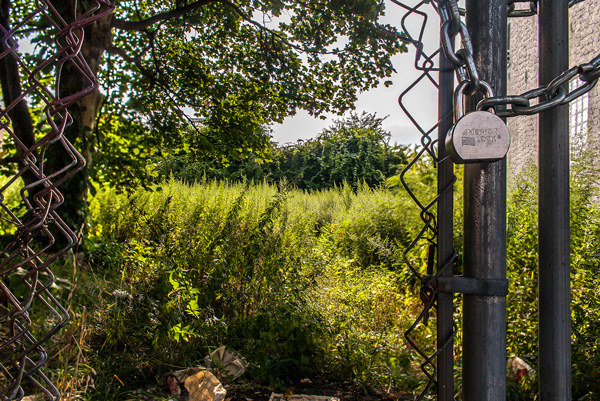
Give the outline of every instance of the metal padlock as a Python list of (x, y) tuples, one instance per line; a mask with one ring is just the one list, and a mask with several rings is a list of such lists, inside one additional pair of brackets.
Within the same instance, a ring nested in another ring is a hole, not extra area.
[[(445, 146), (448, 154), (454, 163), (460, 164), (498, 161), (506, 156), (510, 146), (510, 134), (507, 126), (501, 118), (488, 111), (478, 111), (470, 112), (465, 115), (463, 105), (459, 98), (465, 85), (457, 87), (454, 109), (456, 113), (455, 120), (456, 122), (446, 137)], [(489, 96), (493, 96), (490, 86), (486, 84), (485, 88)]]

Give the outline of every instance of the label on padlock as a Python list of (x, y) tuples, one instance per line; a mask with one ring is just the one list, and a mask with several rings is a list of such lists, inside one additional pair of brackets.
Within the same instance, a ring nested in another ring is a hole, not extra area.
[(451, 130), (446, 138), (446, 150), (453, 161), (458, 164), (497, 161), (505, 157), (510, 147), (510, 136), (508, 128), (502, 119), (492, 113), (485, 111), (476, 111), (467, 114), (460, 118)]

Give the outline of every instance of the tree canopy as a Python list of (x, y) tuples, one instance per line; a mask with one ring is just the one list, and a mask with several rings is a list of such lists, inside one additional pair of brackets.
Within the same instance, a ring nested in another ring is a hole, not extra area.
[[(317, 116), (325, 112), (341, 113), (352, 108), (358, 92), (374, 87), (394, 72), (391, 56), (406, 50), (395, 27), (378, 25), (377, 18), (383, 11), (383, 4), (375, 0), (242, 0), (238, 1), (216, 0), (185, 1), (115, 0), (115, 13), (86, 27), (81, 51), (101, 83), (101, 88), (72, 110), (75, 123), (67, 132), (67, 138), (80, 149), (93, 169), (87, 171), (96, 181), (135, 182), (147, 172), (145, 162), (148, 156), (193, 148), (209, 158), (236, 159), (252, 154), (262, 157), (269, 146), (268, 124), (279, 121), (301, 109)], [(29, 29), (23, 30), (22, 38), (30, 41), (36, 46), (28, 61), (36, 65), (52, 51), (52, 35), (44, 18), (31, 20)], [(35, 3), (21, 0), (2, 0), (2, 24), (7, 30), (35, 8)], [(4, 103), (10, 105), (10, 86), (16, 84), (3, 74), (0, 78)], [(65, 15), (73, 15), (71, 1), (57, 0), (54, 5)], [(61, 87), (76, 91), (78, 85), (69, 81), (68, 71), (61, 71)], [(87, 0), (78, 3), (79, 13), (94, 2)], [(50, 66), (45, 72), (50, 79), (56, 72)], [(5, 56), (0, 63), (9, 64), (15, 61)], [(34, 108), (35, 99), (30, 99), (29, 114)], [(21, 72), (21, 82), (29, 78)]]
[(352, 112), (347, 118), (338, 120), (315, 137), (309, 140), (278, 146), (269, 154), (270, 162), (266, 163), (257, 157), (249, 157), (226, 164), (217, 160), (205, 161), (194, 152), (179, 155), (165, 157), (158, 166), (159, 180), (173, 178), (191, 184), (209, 179), (226, 180), (232, 182), (248, 181), (276, 183), (284, 181), (299, 189), (308, 190), (322, 190), (349, 184), (355, 191), (365, 184), (372, 188), (385, 185), (386, 179), (398, 173), (400, 166), (408, 164), (410, 150), (407, 146), (389, 145), (390, 133), (382, 128), (383, 118), (364, 112), (360, 114)]

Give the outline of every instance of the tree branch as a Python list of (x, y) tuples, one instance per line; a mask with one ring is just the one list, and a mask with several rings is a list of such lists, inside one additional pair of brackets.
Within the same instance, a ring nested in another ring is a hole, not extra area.
[[(5, 56), (0, 59), (0, 84), (3, 100), (3, 109), (0, 110), (9, 117), (12, 124), (12, 132), (22, 143), (25, 148), (29, 148), (33, 146), (35, 142), (35, 137), (33, 123), (28, 104), (23, 95), (20, 77), (20, 71), (19, 66), (14, 54), (7, 49), (4, 41), (0, 45), (0, 53), (7, 52)], [(9, 0), (1, 0), (0, 7), (0, 23), (6, 32), (10, 32), (9, 15)], [(22, 159), (25, 151), (22, 147), (17, 145), (17, 152), (20, 168), (26, 168)], [(35, 178), (27, 168), (24, 175), (25, 182), (29, 183), (34, 182)]]
[(277, 32), (252, 19), (239, 7), (235, 4), (227, 0), (200, 0), (179, 8), (161, 13), (144, 20), (136, 21), (131, 21), (120, 19), (113, 19), (112, 24), (113, 28), (132, 31), (143, 31), (155, 24), (173, 18), (181, 17), (187, 13), (195, 10), (210, 3), (217, 2), (230, 7), (245, 21), (259, 29), (268, 33), (274, 38), (288, 46), (298, 51), (305, 53), (321, 54), (326, 55), (338, 55), (344, 53), (337, 51), (326, 51), (302, 47), (289, 42), (287, 39)]
[(131, 21), (119, 19), (113, 19), (112, 27), (119, 29), (134, 31), (141, 31), (159, 22), (173, 18), (180, 17), (187, 13), (213, 2), (217, 2), (219, 0), (199, 0), (182, 7), (155, 15), (147, 19), (139, 21)]
[(294, 49), (304, 53), (324, 54), (331, 55), (335, 54), (339, 54), (339, 52), (322, 51), (320, 50), (302, 47), (294, 44), (290, 42), (284, 37), (277, 32), (252, 19), (247, 15), (243, 11), (243, 10), (236, 5), (226, 0), (216, 0), (221, 3), (230, 6), (242, 19), (258, 28), (259, 30), (264, 31), (270, 34), (273, 38), (278, 40), (288, 46)]
[(149, 78), (155, 82), (158, 78), (154, 74), (154, 73), (143, 66), (141, 60), (140, 56), (134, 57), (130, 56), (127, 51), (121, 48), (113, 46), (105, 50), (110, 54), (117, 55), (119, 56), (129, 63), (134, 64), (140, 71), (143, 75)]
[[(125, 50), (114, 46), (106, 50), (108, 53), (117, 55), (121, 57), (126, 61), (135, 65), (139, 69), (142, 74), (150, 79), (161, 87), (173, 105), (188, 122), (196, 132), (209, 140), (214, 140), (211, 136), (206, 134), (198, 129), (196, 125), (188, 115), (183, 111), (179, 105), (180, 103), (184, 103), (189, 106), (193, 106), (191, 103), (182, 99), (173, 91), (171, 89), (168, 83), (157, 77), (154, 73), (143, 66), (139, 57), (130, 57)], [(179, 102), (174, 100), (173, 97), (177, 98)]]

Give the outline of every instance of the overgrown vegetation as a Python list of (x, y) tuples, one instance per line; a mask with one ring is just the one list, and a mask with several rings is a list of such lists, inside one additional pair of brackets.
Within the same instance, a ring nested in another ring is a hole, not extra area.
[(257, 155), (235, 160), (207, 159), (200, 150), (195, 151), (191, 149), (178, 155), (170, 155), (157, 159), (156, 172), (160, 181), (173, 177), (189, 184), (208, 179), (227, 180), (233, 182), (248, 181), (258, 183), (265, 181), (274, 184), (284, 180), (299, 189), (320, 190), (348, 184), (355, 190), (364, 183), (373, 188), (383, 185), (387, 179), (399, 173), (399, 167), (408, 163), (410, 151), (406, 146), (390, 145), (390, 133), (381, 128), (384, 118), (379, 118), (372, 114), (364, 112), (360, 115), (352, 113), (345, 119), (337, 120), (313, 139), (283, 146), (274, 146), (267, 161)]
[[(373, 190), (364, 185), (355, 192), (348, 185), (310, 194), (281, 185), (243, 185), (211, 181), (190, 186), (171, 180), (153, 192), (141, 190), (127, 196), (108, 191), (97, 195), (94, 205), (94, 229), (88, 246), (90, 252), (72, 297), (79, 303), (71, 308), (80, 321), (85, 307), (86, 321), (80, 322), (87, 369), (79, 369), (80, 383), (94, 380), (95, 388), (86, 392), (89, 399), (117, 399), (132, 389), (144, 388), (161, 381), (162, 375), (178, 367), (195, 366), (213, 349), (223, 344), (244, 354), (252, 363), (246, 378), (259, 385), (285, 386), (293, 380), (324, 375), (334, 380), (373, 389), (404, 388), (407, 382), (418, 383), (414, 356), (405, 346), (402, 334), (415, 311), (413, 287), (406, 285), (407, 276), (401, 268), (401, 253), (418, 217), (406, 199), (384, 188)], [(69, 298), (65, 289), (62, 297)]]
[[(578, 151), (573, 155), (571, 182), (571, 309), (573, 400), (591, 400), (600, 398), (600, 345), (598, 338), (600, 327), (600, 244), (598, 240), (600, 233), (600, 206), (598, 202), (598, 178), (592, 155), (584, 151)], [(519, 355), (537, 370), (538, 317), (537, 312), (537, 274), (538, 270), (537, 255), (538, 238), (537, 219), (537, 168), (532, 163), (516, 180), (511, 192), (508, 213), (508, 272), (510, 283), (508, 302), (508, 353)], [(516, 388), (514, 399), (533, 400), (537, 391), (537, 378), (534, 374), (523, 385)]]
[[(242, 380), (253, 386), (283, 387), (306, 376), (356, 386), (372, 392), (417, 392), (424, 386), (417, 355), (408, 348), (402, 334), (420, 311), (417, 281), (406, 272), (401, 253), (420, 227), (418, 212), (404, 192), (384, 187), (342, 185), (308, 193), (283, 182), (278, 184), (204, 180), (190, 185), (171, 179), (150, 191), (141, 189), (127, 196), (107, 189), (93, 199), (93, 225), (85, 254), (59, 268), (58, 277), (69, 277), (55, 290), (75, 318), (50, 348), (55, 351), (48, 371), (66, 393), (92, 400), (140, 399), (134, 390), (143, 389), (165, 394), (159, 386), (166, 372), (199, 364), (212, 349), (225, 345), (245, 355), (252, 364)], [(573, 162), (572, 203), (572, 336), (574, 400), (591, 400), (600, 397), (600, 356), (597, 337), (600, 319), (598, 270), (600, 265), (600, 219), (596, 178), (584, 154)], [(537, 370), (537, 214), (536, 166), (529, 167), (510, 190), (508, 217), (508, 269), (511, 286), (508, 298), (508, 353), (520, 356)], [(509, 400), (534, 400), (538, 388), (535, 373), (521, 382), (507, 375)], [(431, 196), (433, 174), (430, 166), (420, 165), (405, 178), (420, 195)], [(418, 342), (432, 348), (436, 334), (429, 328), (416, 332)], [(415, 263), (426, 263), (426, 248), (414, 252)], [(457, 379), (460, 386), (460, 361), (457, 357)], [(455, 226), (461, 225), (459, 212)]]
[[(146, 163), (158, 155), (170, 155), (194, 149), (204, 157), (225, 161), (253, 156), (264, 160), (271, 146), (269, 131), (262, 128), (303, 110), (316, 117), (330, 112), (340, 114), (353, 109), (358, 94), (381, 84), (390, 85), (389, 78), (395, 71), (390, 58), (408, 50), (397, 28), (378, 21), (386, 6), (377, 0), (325, 2), (313, 0), (295, 1), (290, 0), (186, 1), (177, 0), (149, 1), (114, 1), (115, 10), (81, 30), (81, 21), (74, 22), (74, 17), (105, 12), (108, 3), (54, 1), (52, 11), (44, 15), (34, 1), (13, 0), (2, 3), (0, 23), (15, 42), (35, 44), (31, 50), (23, 54), (24, 69), (14, 57), (2, 57), (2, 64), (12, 72), (0, 74), (0, 89), (4, 106), (19, 102), (19, 110), (11, 115), (13, 133), (25, 148), (31, 148), (37, 140), (34, 135), (48, 130), (39, 91), (29, 89), (32, 71), (45, 84), (58, 79), (54, 87), (63, 99), (73, 95), (83, 88), (81, 76), (67, 58), (49, 62), (47, 58), (58, 50), (54, 38), (60, 34), (52, 25), (70, 24), (81, 38), (78, 48), (101, 87), (92, 89), (93, 95), (69, 107), (72, 121), (63, 134), (88, 160), (78, 180), (69, 180), (60, 185), (67, 209), (62, 217), (78, 230), (85, 219), (87, 191), (93, 181), (118, 186), (142, 185), (154, 171), (146, 168)], [(56, 172), (71, 161), (51, 149), (44, 154), (45, 172)], [(15, 172), (17, 146), (7, 146), (8, 157), (0, 159), (0, 170)], [(31, 99), (19, 101), (22, 92), (30, 93)], [(24, 174), (27, 185), (32, 179)]]

